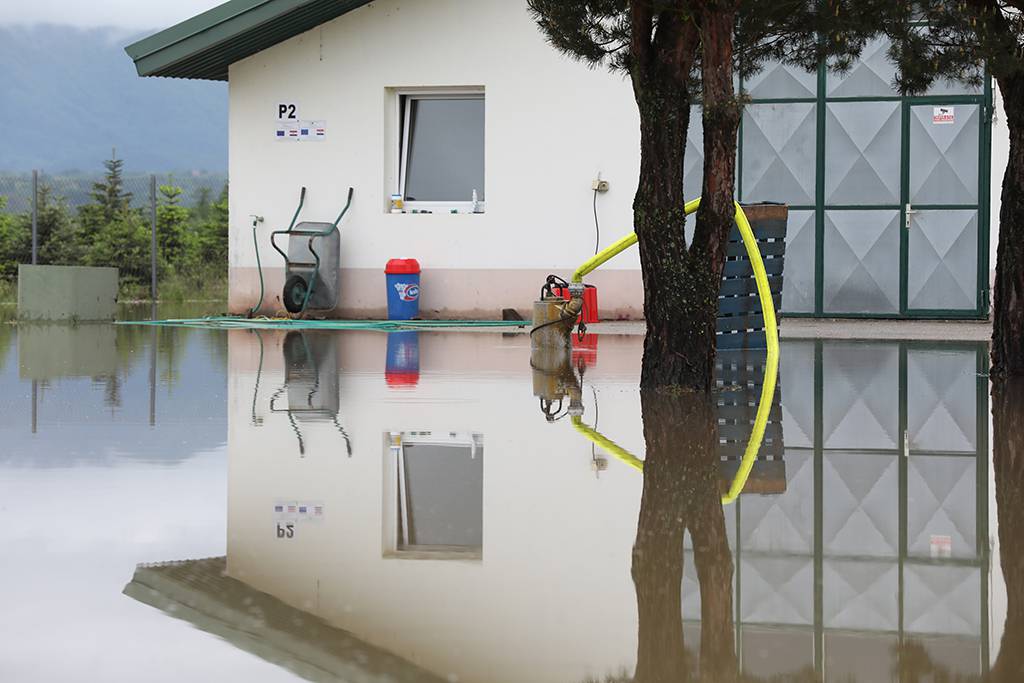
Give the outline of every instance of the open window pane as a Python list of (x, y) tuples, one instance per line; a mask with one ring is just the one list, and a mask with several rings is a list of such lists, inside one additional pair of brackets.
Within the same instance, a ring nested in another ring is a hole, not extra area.
[(417, 550), (435, 548), (464, 549), (481, 549), (482, 540), (483, 456), (481, 447), (474, 449), (468, 445), (404, 444), (401, 466), (404, 479), (404, 493), (400, 500), (399, 524), (405, 528), (400, 528), (398, 550)]
[(408, 119), (408, 134), (404, 158), (407, 165), (405, 173), (405, 200), (410, 201), (472, 201), (474, 189), (480, 202), (484, 200), (484, 97), (448, 98), (408, 98), (406, 104), (406, 115)]

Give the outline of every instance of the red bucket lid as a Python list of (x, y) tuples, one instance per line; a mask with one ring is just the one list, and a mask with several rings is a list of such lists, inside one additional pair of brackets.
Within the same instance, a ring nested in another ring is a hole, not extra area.
[(417, 274), (421, 272), (419, 263), (416, 259), (406, 258), (390, 259), (386, 265), (385, 274)]
[(386, 384), (390, 387), (395, 388), (412, 388), (418, 385), (419, 379), (419, 372), (386, 372), (385, 375)]

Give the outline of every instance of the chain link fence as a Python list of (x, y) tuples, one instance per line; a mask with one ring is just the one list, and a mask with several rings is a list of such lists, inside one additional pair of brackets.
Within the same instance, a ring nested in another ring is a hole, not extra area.
[(227, 294), (228, 207), (226, 175), (210, 174), (124, 174), (120, 160), (105, 161), (105, 174), (53, 174), (42, 171), (0, 176), (0, 302), (14, 300), (18, 264), (109, 266), (120, 268), (120, 301), (224, 301)]

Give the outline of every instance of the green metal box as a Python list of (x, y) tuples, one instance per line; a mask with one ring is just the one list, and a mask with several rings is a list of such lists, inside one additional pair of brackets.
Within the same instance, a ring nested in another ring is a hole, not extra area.
[(18, 318), (23, 320), (70, 321), (98, 321), (113, 320), (116, 315), (116, 300), (118, 289), (118, 269), (109, 267), (45, 266), (22, 264), (18, 270)]

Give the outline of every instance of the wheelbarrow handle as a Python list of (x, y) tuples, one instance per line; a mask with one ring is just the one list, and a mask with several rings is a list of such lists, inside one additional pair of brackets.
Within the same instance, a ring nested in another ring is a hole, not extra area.
[(351, 186), (348, 190), (346, 204), (337, 218), (334, 223), (334, 227), (336, 228), (342, 219), (349, 209), (351, 205), (354, 193), (354, 188)]
[(299, 215), (303, 207), (306, 191), (306, 187), (302, 186), (300, 192), (300, 199), (299, 204), (294, 214), (288, 229), (289, 233), (292, 230)]

